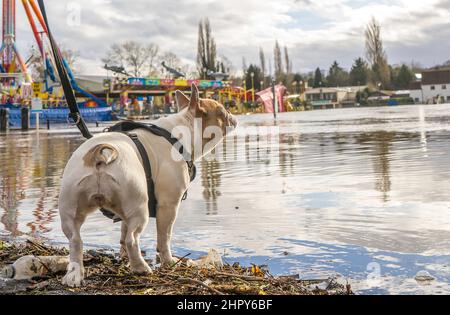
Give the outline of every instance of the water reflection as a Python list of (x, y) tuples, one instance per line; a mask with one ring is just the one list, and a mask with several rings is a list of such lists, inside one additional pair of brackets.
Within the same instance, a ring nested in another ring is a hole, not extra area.
[(211, 161), (203, 160), (201, 162), (202, 171), (201, 172), (201, 178), (203, 189), (203, 197), (205, 201), (206, 205), (206, 215), (214, 215), (218, 214), (218, 198), (221, 194), (219, 189), (220, 189), (221, 182), (220, 163), (216, 160)]
[[(57, 213), (57, 202), (60, 180), (63, 168), (71, 153), (81, 141), (71, 141), (64, 138), (55, 136), (14, 133), (7, 136), (1, 135), (0, 155), (2, 164), (0, 169), (1, 189), (1, 201), (0, 206), (3, 213), (0, 220), (4, 226), (4, 230), (9, 232), (13, 236), (19, 236), (25, 234), (36, 236), (44, 235), (52, 231), (51, 225), (55, 220)], [(18, 220), (21, 214), (26, 216), (26, 222)], [(31, 210), (23, 213), (27, 209)]]
[(381, 198), (383, 202), (389, 201), (389, 192), (391, 191), (390, 164), (390, 152), (392, 144), (395, 139), (395, 133), (391, 132), (379, 131), (377, 132), (369, 133), (358, 136), (358, 143), (362, 145), (369, 144), (374, 145), (373, 156), (373, 172), (375, 176), (375, 189), (381, 193)]

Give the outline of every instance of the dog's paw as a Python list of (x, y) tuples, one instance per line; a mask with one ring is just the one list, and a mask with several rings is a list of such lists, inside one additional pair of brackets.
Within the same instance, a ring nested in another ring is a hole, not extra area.
[(135, 266), (131, 266), (131, 269), (134, 274), (141, 275), (147, 275), (152, 273), (153, 272), (149, 265), (148, 264), (144, 264), (144, 265)]
[(180, 260), (175, 258), (171, 258), (163, 261), (161, 261), (161, 267), (166, 268), (172, 268), (176, 266), (179, 261)]
[(127, 251), (125, 247), (126, 246), (121, 246), (120, 252), (119, 255), (121, 260), (125, 262), (128, 262), (128, 256)]
[(83, 279), (84, 279), (82, 267), (81, 268), (80, 264), (71, 262), (68, 266), (66, 275), (63, 277), (62, 282), (63, 285), (71, 287), (79, 287), (83, 285)]
[(156, 262), (157, 264), (161, 264), (162, 267), (171, 267), (175, 265), (179, 260), (179, 259), (170, 255), (166, 255), (166, 256), (160, 254), (162, 253), (157, 253), (156, 258)]

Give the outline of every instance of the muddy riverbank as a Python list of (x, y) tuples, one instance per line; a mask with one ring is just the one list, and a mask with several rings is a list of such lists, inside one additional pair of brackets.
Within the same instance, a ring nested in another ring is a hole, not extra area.
[[(226, 264), (221, 268), (215, 268), (211, 269), (188, 266), (186, 258), (180, 259), (176, 265), (170, 268), (160, 268), (153, 266), (154, 273), (147, 276), (134, 276), (124, 262), (119, 259), (117, 253), (101, 250), (89, 250), (84, 253), (84, 261), (86, 273), (85, 283), (84, 287), (74, 289), (63, 286), (61, 282), (64, 272), (54, 274), (50, 272), (28, 280), (19, 280), (0, 278), (0, 295), (85, 295), (182, 295), (284, 295), (343, 295), (352, 294), (351, 287), (338, 282), (333, 279), (302, 280), (299, 275), (280, 276), (274, 277), (264, 267), (255, 265), (244, 267), (237, 263), (232, 265)], [(48, 246), (33, 240), (28, 240), (24, 243), (16, 244), (0, 241), (0, 269), (26, 255), (43, 256), (64, 256), (68, 254), (67, 249)]]

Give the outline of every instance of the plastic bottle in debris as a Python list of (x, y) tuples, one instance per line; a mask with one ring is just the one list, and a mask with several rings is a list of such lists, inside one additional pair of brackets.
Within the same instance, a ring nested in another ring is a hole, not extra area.
[(12, 265), (8, 265), (1, 270), (1, 276), (4, 278), (8, 278), (18, 280), (23, 280), (30, 279), (34, 277), (43, 276), (49, 273), (53, 273), (63, 271), (65, 271), (69, 263), (69, 257), (65, 256), (37, 256), (27, 255), (29, 256), (24, 256), (15, 261)]
[(200, 258), (198, 260), (192, 261), (194, 260), (189, 260), (187, 261), (187, 265), (191, 267), (205, 268), (210, 269), (215, 269), (215, 268), (219, 269), (223, 267), (223, 263), (221, 255), (214, 249), (211, 249), (208, 253), (208, 255)]

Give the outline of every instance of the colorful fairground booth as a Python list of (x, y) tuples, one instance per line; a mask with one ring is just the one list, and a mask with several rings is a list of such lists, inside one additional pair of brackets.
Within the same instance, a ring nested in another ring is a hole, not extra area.
[[(113, 84), (110, 93), (111, 97), (120, 101), (112, 106), (121, 113), (128, 112), (128, 116), (136, 118), (138, 113), (145, 117), (145, 114), (167, 114), (177, 111), (174, 96), (177, 89), (189, 94), (191, 85), (196, 84), (200, 91), (201, 97), (215, 99), (234, 111), (238, 111), (244, 95), (244, 89), (231, 86), (230, 81), (204, 80), (176, 79), (144, 78), (129, 78), (126, 80)], [(130, 115), (133, 111), (136, 115)]]

